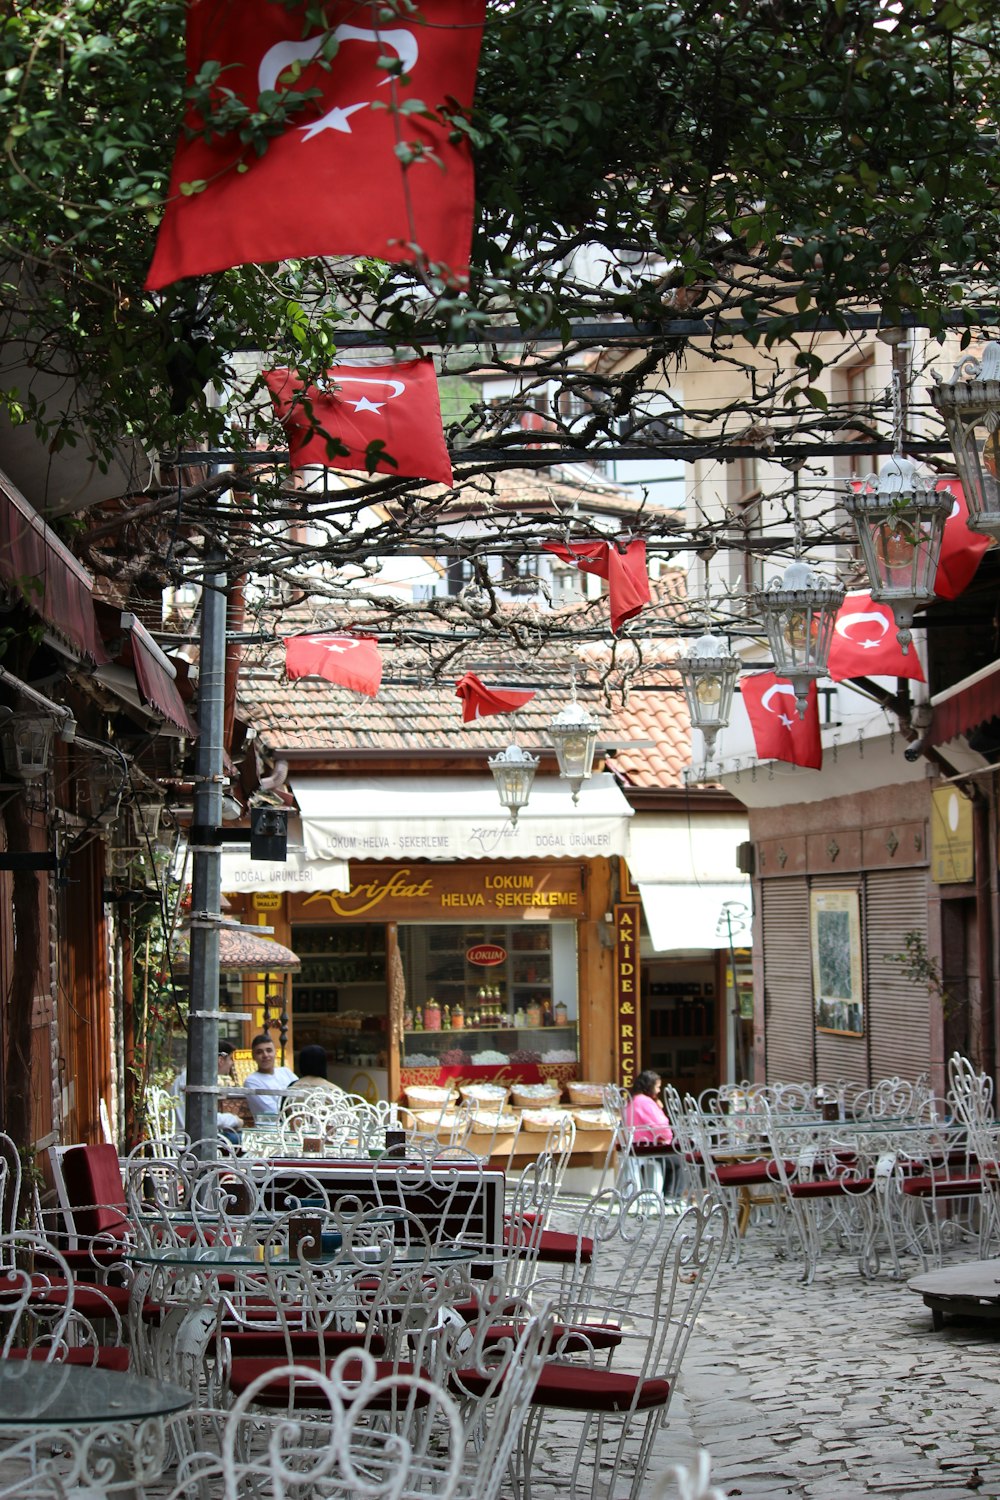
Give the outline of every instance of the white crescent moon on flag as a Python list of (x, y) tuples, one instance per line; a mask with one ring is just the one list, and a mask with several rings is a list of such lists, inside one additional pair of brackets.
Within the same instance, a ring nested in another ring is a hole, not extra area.
[[(278, 78), (295, 61), (308, 62), (315, 58), (326, 41), (326, 34), (321, 34), (313, 38), (277, 43), (263, 55), (258, 68), (258, 93), (274, 91)], [(334, 29), (333, 36), (336, 41), (357, 40), (386, 45), (396, 52), (405, 73), (411, 72), (419, 57), (419, 48), (415, 35), (405, 28), (378, 31), (342, 24)], [(355, 104), (334, 107), (320, 119), (300, 128), (305, 142), (328, 128), (350, 134), (349, 116), (366, 107), (372, 101), (364, 100)], [(388, 76), (381, 80), (380, 87), (392, 81)]]
[(760, 701), (761, 707), (773, 714), (781, 714), (781, 707), (771, 707), (771, 699), (776, 695), (787, 695), (795, 698), (794, 688), (789, 684), (773, 684), (762, 696)]
[[(877, 646), (890, 629), (888, 619), (880, 612), (856, 611), (858, 612), (841, 613), (837, 619), (835, 626), (836, 633), (844, 639), (861, 645), (863, 649)], [(849, 634), (851, 625), (862, 622), (870, 622), (879, 624), (881, 628), (878, 636), (869, 637), (859, 642)]]
[(344, 376), (338, 372), (333, 375), (333, 384), (337, 386), (348, 383), (357, 384), (386, 386), (391, 388), (391, 394), (385, 399), (394, 399), (406, 391), (405, 383), (396, 379), (378, 379), (370, 377), (350, 376)]

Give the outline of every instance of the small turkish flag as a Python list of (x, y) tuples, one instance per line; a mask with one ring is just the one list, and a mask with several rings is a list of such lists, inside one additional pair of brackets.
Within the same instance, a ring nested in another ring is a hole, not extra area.
[(571, 543), (549, 542), (544, 544), (546, 550), (566, 561), (575, 561), (581, 571), (607, 579), (612, 632), (616, 634), (627, 620), (637, 615), (650, 600), (645, 541), (635, 540), (625, 543), (596, 541)]
[(819, 770), (823, 760), (818, 710), (818, 697), (815, 681), (809, 684), (806, 710), (802, 719), (798, 717), (794, 689), (788, 681), (768, 672), (743, 676), (740, 684), (742, 695), (753, 733), (757, 755), (761, 759), (774, 759)]
[(285, 637), (286, 672), (289, 679), (304, 677), (321, 677), (333, 683), (370, 696), (377, 694), (382, 679), (382, 659), (375, 642), (371, 638), (329, 634), (314, 634)]
[[(305, 385), (295, 372), (284, 368), (264, 373), (277, 414), (288, 435), (292, 468), (315, 465), (434, 480), (450, 486), (453, 474), (443, 434), (437, 381), (432, 359), (426, 357), (410, 361), (379, 365), (336, 365), (326, 372), (329, 388)], [(372, 443), (382, 446), (372, 450), (372, 457), (384, 452), (372, 466), (367, 451)]]
[(969, 510), (961, 484), (957, 479), (941, 479), (936, 486), (938, 491), (947, 490), (955, 497), (952, 511), (945, 523), (940, 558), (934, 584), (934, 593), (940, 598), (955, 599), (970, 585), (983, 555), (992, 545), (991, 537), (968, 529)]
[(385, 20), (385, 8), (374, 0), (330, 0), (319, 10), (327, 25), (319, 25), (307, 4), (282, 4), (272, 0), (189, 0), (187, 22), (187, 80), (189, 88), (208, 63), (222, 64), (212, 92), (216, 104), (232, 95), (253, 113), (273, 111), (274, 103), (314, 89), (317, 96), (293, 114), (260, 155), (232, 129), (205, 139), (206, 121), (189, 108), (174, 160), (168, 200), (146, 286), (155, 290), (180, 279), (239, 265), (313, 256), (370, 255), (386, 261), (427, 263), (452, 284), (468, 277), (474, 202), (473, 162), (467, 136), (433, 113), (442, 107), (465, 114), (472, 105), (486, 0), (421, 0), (417, 9)]
[(873, 600), (870, 593), (858, 591), (847, 594), (836, 618), (828, 665), (828, 674), (833, 681), (840, 682), (853, 677), (868, 676), (887, 676), (925, 681), (923, 670), (913, 642), (904, 656), (897, 638), (897, 627), (889, 605)]
[(486, 687), (474, 673), (468, 672), (456, 683), (456, 696), (462, 700), (463, 710), (463, 722), (468, 722), (480, 717), (515, 712), (535, 696), (534, 690), (509, 690)]

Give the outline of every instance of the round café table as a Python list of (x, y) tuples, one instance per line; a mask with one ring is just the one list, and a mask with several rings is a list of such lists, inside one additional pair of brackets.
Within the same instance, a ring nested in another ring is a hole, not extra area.
[(76, 1490), (87, 1493), (132, 1496), (147, 1482), (162, 1476), (167, 1460), (164, 1418), (187, 1409), (192, 1404), (192, 1393), (172, 1384), (123, 1372), (34, 1360), (0, 1359), (0, 1496), (59, 1495)]

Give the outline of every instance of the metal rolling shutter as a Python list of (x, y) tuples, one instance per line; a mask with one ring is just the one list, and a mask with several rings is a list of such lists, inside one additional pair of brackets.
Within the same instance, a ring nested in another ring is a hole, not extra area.
[(767, 1081), (812, 1081), (814, 1036), (809, 925), (808, 885), (805, 878), (763, 880), (761, 887), (762, 936), (766, 1031), (766, 1061)]
[(916, 929), (926, 941), (927, 929), (927, 870), (920, 869), (871, 872), (865, 879), (864, 894), (866, 941), (866, 1010), (872, 1079), (895, 1075), (912, 1079), (930, 1068), (930, 1004), (927, 987), (905, 978), (898, 965), (885, 962), (885, 956), (902, 951), (904, 932)]

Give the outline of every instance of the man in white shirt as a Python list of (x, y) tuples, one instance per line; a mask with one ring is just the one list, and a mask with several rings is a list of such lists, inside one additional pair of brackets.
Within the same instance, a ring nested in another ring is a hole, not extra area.
[(276, 1065), (276, 1051), (274, 1043), (268, 1034), (262, 1032), (253, 1039), (250, 1050), (257, 1070), (248, 1075), (244, 1085), (247, 1091), (247, 1100), (256, 1123), (276, 1120), (280, 1112), (285, 1092), (297, 1080), (297, 1076), (290, 1068)]

